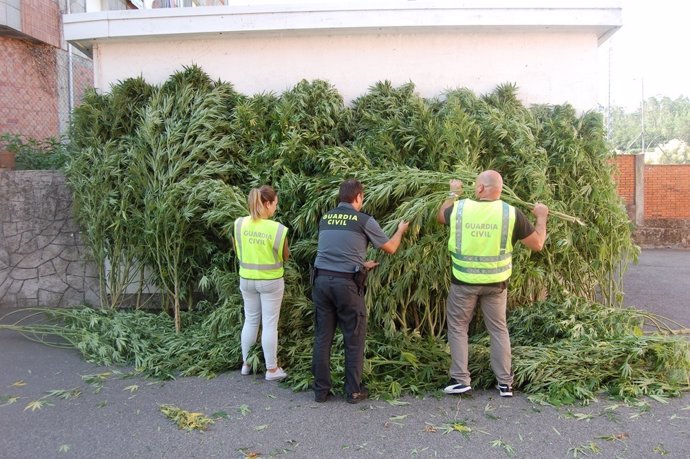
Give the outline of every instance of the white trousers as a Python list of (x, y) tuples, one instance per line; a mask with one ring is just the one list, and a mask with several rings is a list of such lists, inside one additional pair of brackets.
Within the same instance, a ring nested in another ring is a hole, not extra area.
[(256, 343), (260, 323), (262, 326), (262, 333), (261, 342), (267, 370), (277, 368), (277, 330), (282, 299), (284, 291), (284, 279), (264, 280), (253, 280), (240, 278), (240, 288), (244, 302), (245, 321), (241, 333), (241, 344), (243, 360), (246, 362), (250, 349)]

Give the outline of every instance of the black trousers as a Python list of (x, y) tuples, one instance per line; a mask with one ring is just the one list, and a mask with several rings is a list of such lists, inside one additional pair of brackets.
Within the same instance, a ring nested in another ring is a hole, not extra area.
[(364, 388), (361, 382), (362, 378), (367, 321), (364, 299), (364, 292), (359, 290), (352, 279), (321, 275), (315, 279), (313, 289), (312, 298), (314, 302), (315, 330), (315, 341), (313, 350), (312, 371), (314, 378), (314, 390), (316, 394), (326, 394), (331, 388), (330, 361), (331, 349), (336, 326), (340, 327), (344, 340), (345, 372), (345, 393), (350, 394), (362, 391)]

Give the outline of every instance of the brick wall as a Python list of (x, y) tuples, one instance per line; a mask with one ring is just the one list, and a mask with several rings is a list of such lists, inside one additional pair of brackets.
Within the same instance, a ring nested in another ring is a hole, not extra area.
[(70, 54), (67, 48), (63, 48), (60, 3), (56, 0), (21, 0), (16, 2), (20, 12), (16, 24), (8, 25), (8, 34), (0, 29), (0, 134), (8, 133), (41, 140), (47, 137), (55, 137), (65, 133), (69, 125), (71, 106), (78, 106), (86, 89), (93, 87), (93, 62), (79, 53)]
[[(43, 44), (8, 36), (0, 36), (0, 114), (0, 134), (9, 133), (39, 139), (54, 137), (66, 132), (70, 118), (69, 83), (70, 60), (68, 51)], [(71, 63), (73, 99), (74, 106), (78, 106), (86, 90), (93, 87), (93, 64), (91, 60), (78, 54), (73, 54)]]
[[(75, 107), (79, 105), (83, 99), (85, 92), (89, 89), (93, 89), (94, 84), (93, 61), (87, 58), (77, 55), (73, 55), (73, 95)], [(67, 60), (67, 53), (64, 54), (63, 60)]]
[(617, 188), (618, 194), (623, 200), (627, 207), (634, 204), (635, 190), (635, 155), (617, 155), (615, 158), (616, 170), (614, 178)]
[(646, 165), (644, 171), (644, 181), (645, 219), (690, 219), (690, 163), (681, 165)]
[[(667, 219), (690, 220), (690, 164), (681, 164), (677, 165), (644, 165), (644, 219), (649, 221)], [(614, 179), (616, 183), (619, 195), (628, 206), (634, 205), (635, 187), (635, 155), (617, 155), (615, 158), (616, 170)]]
[(7, 36), (0, 36), (0, 108), (0, 133), (20, 134), (40, 139), (59, 135), (56, 75), (56, 49), (48, 45), (38, 44)]
[(22, 0), (21, 10), (22, 18), (22, 33), (57, 48), (61, 48), (60, 10), (56, 0)]

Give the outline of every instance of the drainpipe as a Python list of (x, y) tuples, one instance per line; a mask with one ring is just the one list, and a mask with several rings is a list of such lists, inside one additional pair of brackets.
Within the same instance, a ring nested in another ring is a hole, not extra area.
[[(68, 41), (67, 45), (68, 57), (68, 98), (69, 102), (68, 106), (69, 112), (69, 121), (71, 121), (71, 115), (74, 107), (73, 74), (73, 53), (72, 46)], [(71, 14), (71, 0), (67, 0), (67, 14)]]

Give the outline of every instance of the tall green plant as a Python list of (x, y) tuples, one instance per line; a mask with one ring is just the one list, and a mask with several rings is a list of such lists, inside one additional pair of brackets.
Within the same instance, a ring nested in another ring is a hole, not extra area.
[(206, 210), (202, 200), (206, 198), (199, 191), (208, 180), (234, 181), (248, 174), (240, 159), (232, 156), (227, 109), (237, 97), (233, 89), (227, 84), (214, 84), (199, 77), (198, 68), (190, 68), (175, 75), (154, 94), (144, 111), (138, 136), (130, 152), (131, 159), (128, 171), (141, 204), (134, 218), (141, 231), (134, 244), (138, 247), (137, 255), (145, 264), (155, 269), (157, 283), (172, 300), (177, 332), (181, 330), (180, 307), (184, 298), (191, 304), (191, 296), (214, 250), (206, 238), (206, 227), (200, 219)]
[[(528, 213), (536, 200), (550, 206), (549, 237), (545, 250), (538, 254), (516, 247), (509, 305), (515, 312), (545, 296), (566, 303), (573, 297), (600, 298), (613, 305), (620, 298), (621, 286), (615, 282), (623, 259), (637, 250), (630, 239), (630, 225), (619, 204), (608, 166), (610, 155), (603, 138), (601, 118), (587, 114), (578, 117), (571, 106), (526, 108), (516, 97), (516, 87), (506, 84), (480, 98), (467, 89), (451, 90), (438, 99), (425, 99), (416, 94), (412, 83), (396, 88), (389, 82), (378, 83), (348, 107), (330, 83), (303, 81), (281, 95), (261, 94), (248, 97), (236, 93), (229, 84), (214, 81), (194, 65), (175, 74), (158, 89), (134, 80), (105, 96), (91, 94), (75, 114), (73, 146), (80, 151), (70, 173), (81, 218), (92, 245), (106, 259), (119, 251), (149, 269), (153, 281), (173, 305), (176, 331), (175, 360), (185, 352), (184, 314), (179, 307), (199, 289), (206, 295), (202, 308), (214, 307), (213, 337), (238, 331), (220, 316), (238, 318), (241, 310), (235, 257), (231, 244), (232, 222), (247, 212), (245, 198), (248, 189), (268, 182), (278, 190), (281, 204), (274, 218), (288, 225), (292, 258), (286, 268), (286, 291), (280, 331), (282, 359), (291, 369), (291, 385), (302, 390), (308, 387), (313, 327), (308, 270), (315, 257), (319, 217), (337, 203), (338, 186), (345, 177), (357, 177), (365, 186), (364, 210), (375, 216), (390, 235), (401, 218), (412, 222), (396, 256), (369, 255), (382, 263), (371, 273), (367, 303), (370, 313), (369, 386), (392, 395), (436, 385), (447, 364), (445, 350), (445, 299), (450, 280), (447, 229), (435, 222), (436, 213), (447, 192), (448, 180), (459, 177), (465, 184), (463, 197), (472, 197), (475, 176), (486, 168), (495, 168), (504, 176), (504, 199)], [(474, 343), (478, 381), (491, 377), (484, 355), (488, 348), (482, 340)], [(420, 385), (397, 383), (400, 375), (413, 369), (422, 377)], [(228, 348), (209, 346), (205, 359)], [(132, 104), (112, 103), (115, 96), (129, 98)], [(196, 362), (194, 367), (203, 373), (205, 362)], [(88, 181), (90, 169), (97, 181)]]
[(129, 151), (134, 141), (144, 107), (153, 92), (153, 87), (145, 83), (142, 78), (127, 79), (114, 86), (110, 94), (102, 95), (90, 90), (85, 96), (83, 103), (75, 109), (70, 127), (72, 158), (66, 169), (67, 180), (73, 191), (75, 212), (97, 268), (101, 305), (115, 307), (120, 305), (129, 286), (138, 278), (139, 290), (146, 284), (144, 267), (136, 257), (137, 247), (134, 243), (138, 231), (133, 218), (139, 204), (127, 170), (130, 160)]
[(606, 146), (601, 115), (591, 112), (578, 116), (570, 105), (554, 107), (535, 107), (534, 111), (539, 121), (538, 137), (549, 155), (548, 179), (554, 191), (554, 198), (581, 217), (587, 224), (581, 227), (567, 226), (557, 226), (553, 241), (556, 248), (549, 256), (561, 266), (562, 275), (557, 280), (567, 292), (576, 292), (593, 300), (599, 293), (608, 304), (622, 304), (621, 274), (625, 269), (628, 262), (636, 259), (639, 250), (632, 242), (632, 224), (627, 217), (624, 206), (617, 193), (613, 178), (612, 152)]

